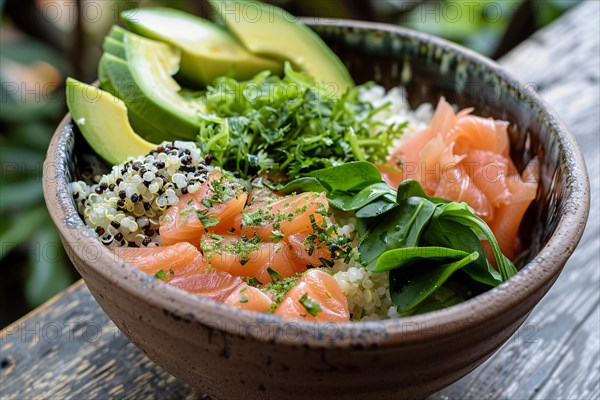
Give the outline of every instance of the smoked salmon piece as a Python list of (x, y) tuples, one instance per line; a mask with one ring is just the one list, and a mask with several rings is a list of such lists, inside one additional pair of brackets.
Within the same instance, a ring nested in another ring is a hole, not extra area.
[(160, 274), (163, 280), (169, 280), (175, 277), (183, 275), (190, 272), (203, 270), (208, 264), (199, 251), (191, 244), (185, 242), (181, 242), (168, 246), (146, 247), (125, 247), (111, 248), (116, 256), (134, 266), (142, 271), (152, 275)]
[(308, 234), (298, 233), (289, 236), (285, 239), (289, 244), (292, 256), (296, 258), (297, 262), (308, 267), (317, 267), (322, 265), (324, 260), (332, 260), (332, 255), (325, 245), (312, 238), (308, 237)]
[(207, 231), (220, 232), (225, 232), (233, 229), (235, 218), (241, 212), (245, 205), (247, 196), (242, 185), (237, 182), (231, 174), (224, 174), (219, 170), (214, 170), (209, 173), (206, 181), (196, 193), (182, 195), (176, 204), (169, 208), (163, 217), (159, 231), (162, 245), (169, 245), (183, 240), (199, 248), (199, 237)]
[(286, 294), (281, 302), (274, 311), (275, 315), (300, 319), (309, 321), (330, 322), (348, 322), (350, 317), (347, 300), (344, 294), (335, 279), (327, 273), (317, 269), (313, 269), (308, 271), (305, 275), (298, 279), (295, 286)]
[(244, 283), (238, 287), (225, 299), (224, 303), (240, 308), (260, 312), (268, 312), (270, 309), (273, 303), (272, 299), (256, 287), (250, 286)]
[(383, 178), (390, 186), (396, 188), (404, 179), (414, 179), (420, 182), (425, 192), (429, 195), (459, 202), (465, 202), (489, 225), (497, 239), (504, 254), (513, 259), (517, 256), (520, 250), (520, 243), (518, 239), (518, 229), (525, 212), (535, 197), (537, 190), (538, 176), (530, 173), (526, 179), (517, 172), (509, 155), (508, 122), (470, 115), (472, 109), (465, 109), (456, 114), (449, 104), (441, 97), (430, 124), (427, 128), (404, 141), (393, 151), (386, 166), (379, 166)]

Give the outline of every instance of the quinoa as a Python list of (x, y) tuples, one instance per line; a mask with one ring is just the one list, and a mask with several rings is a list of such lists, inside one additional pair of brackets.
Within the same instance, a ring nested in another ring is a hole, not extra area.
[(172, 143), (164, 142), (147, 155), (136, 157), (129, 157), (124, 163), (113, 166), (111, 172), (96, 176), (93, 184), (89, 185), (82, 181), (71, 182), (71, 191), (79, 212), (83, 217), (86, 224), (94, 229), (103, 244), (135, 247), (146, 246), (155, 246), (160, 244), (159, 229), (162, 216), (169, 206), (176, 204), (180, 195), (197, 192), (206, 180), (211, 159), (209, 155), (202, 157), (200, 150), (193, 142), (176, 141)]

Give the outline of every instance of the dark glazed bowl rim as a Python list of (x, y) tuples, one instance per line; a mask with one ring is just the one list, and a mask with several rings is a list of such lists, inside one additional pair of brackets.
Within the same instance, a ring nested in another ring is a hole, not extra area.
[[(289, 319), (242, 310), (205, 299), (159, 281), (118, 260), (86, 229), (73, 204), (69, 190), (67, 159), (73, 124), (68, 113), (60, 123), (51, 141), (44, 167), (44, 194), (51, 217), (61, 233), (67, 250), (77, 252), (82, 258), (86, 257), (85, 248), (101, 246), (99, 257), (87, 265), (114, 285), (179, 318), (198, 322), (229, 333), (292, 346), (329, 347), (343, 348), (368, 343), (378, 346), (402, 345), (426, 341), (461, 332), (512, 311), (524, 315), (531, 310), (518, 307), (533, 293), (552, 283), (557, 277), (582, 236), (590, 206), (589, 179), (582, 154), (575, 140), (553, 110), (536, 94), (525, 90), (525, 86), (507, 73), (496, 63), (470, 50), (436, 37), (391, 25), (347, 20), (336, 20), (335, 28), (374, 31), (382, 31), (409, 38), (456, 54), (477, 64), (481, 68), (494, 74), (519, 96), (519, 100), (531, 103), (550, 127), (549, 131), (560, 152), (566, 181), (563, 209), (554, 233), (540, 251), (517, 275), (501, 285), (471, 299), (448, 308), (425, 314), (381, 321), (355, 322), (336, 324), (322, 324)], [(326, 27), (332, 24), (312, 23), (310, 19), (303, 19), (310, 26)], [(291, 327), (297, 331), (293, 336), (281, 334)], [(268, 327), (267, 331), (248, 327)], [(78, 249), (69, 248), (76, 242)]]

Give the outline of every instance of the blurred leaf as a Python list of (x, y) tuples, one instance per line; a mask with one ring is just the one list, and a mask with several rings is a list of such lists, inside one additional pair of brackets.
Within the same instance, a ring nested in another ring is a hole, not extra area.
[(21, 181), (27, 177), (37, 177), (41, 185), (41, 177), (45, 155), (45, 152), (11, 145), (3, 143), (0, 149), (0, 158), (1, 174), (0, 178), (3, 186), (9, 182)]
[(45, 223), (51, 224), (45, 205), (41, 205), (24, 211), (7, 218), (4, 214), (2, 217), (3, 221), (2, 228), (0, 235), (0, 260), (2, 260), (7, 254), (27, 240), (38, 230), (39, 226)]
[(31, 206), (33, 204), (38, 204), (43, 203), (43, 194), (42, 185), (40, 181), (36, 179), (31, 179), (23, 182), (3, 183), (0, 187), (0, 213), (4, 213), (7, 211), (12, 211)]
[(25, 292), (26, 298), (31, 307), (35, 307), (41, 304), (57, 293), (69, 286), (72, 281), (68, 264), (65, 259), (62, 245), (58, 234), (53, 226), (47, 225), (37, 232), (31, 239), (29, 249), (28, 269), (25, 287)]
[(30, 122), (17, 125), (12, 128), (12, 133), (11, 142), (16, 145), (30, 148), (34, 150), (38, 150), (41, 154), (45, 155), (51, 138), (56, 126), (44, 122), (36, 121), (32, 121)]

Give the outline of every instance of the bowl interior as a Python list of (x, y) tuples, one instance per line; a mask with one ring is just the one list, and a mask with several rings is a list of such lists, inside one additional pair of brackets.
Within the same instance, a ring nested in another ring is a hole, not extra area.
[[(577, 145), (556, 117), (529, 87), (513, 79), (494, 63), (474, 53), (436, 38), (390, 26), (357, 22), (337, 22), (333, 24), (315, 24), (308, 20), (309, 24), (316, 30), (347, 65), (357, 84), (373, 80), (389, 89), (400, 85), (405, 88), (411, 105), (416, 106), (424, 102), (436, 104), (441, 95), (460, 108), (473, 107), (476, 114), (510, 121), (511, 155), (519, 171), (536, 155), (540, 161), (540, 182), (537, 199), (527, 212), (521, 235), (529, 251), (522, 261), (526, 268), (538, 268), (536, 263), (527, 263), (540, 255), (559, 229), (561, 236), (574, 243), (567, 252), (557, 255), (553, 247), (548, 247), (546, 260), (552, 260), (551, 266), (539, 274), (540, 286), (554, 280), (582, 234), (589, 205), (589, 191), (587, 187), (587, 174)], [(87, 179), (103, 167), (75, 127), (73, 137), (68, 129), (57, 131), (59, 146), (57, 152), (49, 155), (58, 157), (59, 174), (58, 191), (68, 191), (68, 181), (74, 179)], [(50, 212), (59, 227), (69, 221), (81, 230), (82, 223), (76, 214), (73, 202), (61, 202), (59, 209)], [(453, 316), (461, 312), (442, 310), (431, 314)], [(463, 303), (450, 308), (456, 310), (466, 310), (470, 306)], [(506, 295), (494, 290), (483, 295), (492, 296)], [(518, 293), (511, 302), (519, 302)]]

